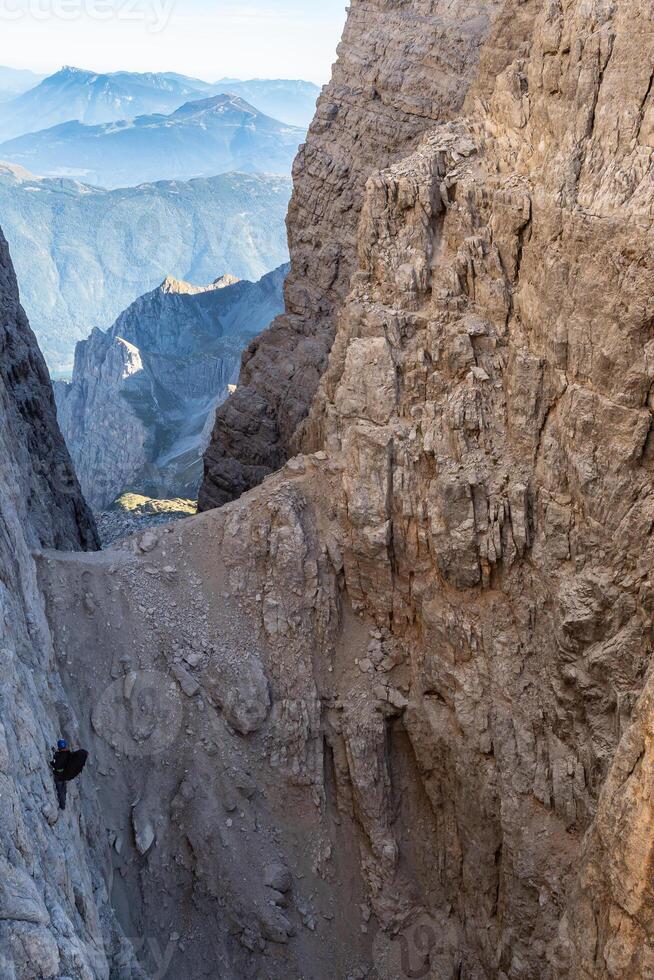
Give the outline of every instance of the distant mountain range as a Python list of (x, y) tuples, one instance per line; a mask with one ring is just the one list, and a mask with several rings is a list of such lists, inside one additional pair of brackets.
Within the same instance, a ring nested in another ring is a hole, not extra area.
[(175, 73), (143, 73), (121, 72), (102, 74), (71, 67), (66, 67), (41, 81), (41, 76), (0, 68), (0, 87), (11, 100), (0, 104), (0, 140), (6, 140), (75, 120), (91, 126), (153, 114), (170, 114), (187, 102), (222, 94), (235, 94), (254, 104), (259, 111), (289, 124), (307, 128), (313, 116), (319, 87), (308, 82), (292, 80), (256, 80), (246, 81), (226, 79), (214, 84)]
[(45, 78), (40, 84), (0, 107), (0, 139), (4, 140), (74, 120), (93, 125), (155, 112), (169, 113), (187, 101), (201, 97), (205, 92), (200, 83), (191, 84), (192, 80), (172, 74), (141, 74), (122, 72), (105, 75), (67, 67), (53, 75)]
[(243, 348), (283, 310), (283, 287), (288, 265), (251, 284), (226, 275), (208, 286), (198, 287), (168, 277), (158, 288), (135, 301), (106, 333), (95, 329), (89, 338), (77, 345), (72, 383), (54, 383), (59, 422), (75, 464), (85, 497), (97, 511), (106, 508), (125, 490), (150, 496), (196, 498), (202, 474), (202, 455), (210, 437), (217, 405), (227, 397), (229, 384), (236, 382)]
[(0, 144), (0, 158), (22, 166), (39, 175), (76, 177), (90, 183), (113, 188), (164, 179), (184, 179), (214, 175), (231, 171), (290, 174), (293, 160), (305, 135), (304, 130), (281, 123), (265, 115), (237, 96), (221, 95), (184, 104), (170, 115), (151, 115), (93, 126), (78, 122), (70, 122)]
[(288, 260), (285, 219), (292, 184), (288, 178), (235, 174), (189, 181), (159, 182), (110, 192), (68, 180), (40, 179), (14, 166), (0, 165), (0, 213), (21, 286), (22, 300), (52, 371), (63, 372), (72, 366), (74, 345), (94, 327), (106, 329), (127, 305), (160, 282), (169, 273), (192, 282), (207, 283), (219, 269), (227, 269), (240, 278), (256, 279)]

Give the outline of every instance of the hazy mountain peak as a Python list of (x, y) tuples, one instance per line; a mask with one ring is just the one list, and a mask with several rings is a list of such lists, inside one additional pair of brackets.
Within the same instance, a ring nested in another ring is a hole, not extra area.
[(243, 104), (236, 107), (241, 111), (256, 112), (291, 125), (307, 128), (313, 115), (319, 87), (301, 80), (226, 80), (213, 84), (173, 72), (97, 72), (71, 65), (64, 65), (60, 70), (45, 78), (28, 73), (22, 74), (0, 68), (0, 98), (5, 100), (0, 107), (0, 140), (6, 140), (75, 120), (90, 126), (155, 114), (167, 115), (192, 102), (205, 99), (222, 98), (212, 108), (229, 105), (230, 97), (243, 99)]
[(267, 116), (239, 96), (222, 94), (187, 102), (168, 115), (157, 113), (90, 126), (80, 121), (71, 121), (0, 144), (0, 157), (49, 177), (75, 177), (89, 183), (109, 187), (132, 186), (147, 182), (212, 176), (229, 172), (290, 174), (293, 161), (305, 134), (302, 130)]
[(222, 93), (218, 95), (203, 99), (189, 101), (177, 109), (172, 115), (176, 117), (213, 113), (219, 115), (230, 109), (234, 109), (236, 112), (250, 114), (254, 116), (263, 115), (258, 109), (239, 96)]
[(235, 284), (241, 281), (240, 279), (230, 274), (224, 274), (213, 281), (212, 286), (215, 288), (221, 289)]
[(243, 280), (228, 273), (217, 278), (207, 285), (196, 285), (169, 275), (165, 279), (158, 290), (166, 294), (195, 295), (224, 288), (235, 285)]

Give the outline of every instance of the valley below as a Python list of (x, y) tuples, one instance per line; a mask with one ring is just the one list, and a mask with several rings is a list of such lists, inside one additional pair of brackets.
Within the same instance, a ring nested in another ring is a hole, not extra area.
[(284, 265), (255, 284), (225, 275), (204, 288), (167, 277), (158, 289), (140, 298), (121, 314), (108, 333), (97, 330), (77, 345), (72, 380), (54, 382), (58, 421), (72, 458), (85, 498), (95, 511), (104, 511), (124, 492), (137, 492), (153, 498), (190, 498), (196, 500), (203, 475), (203, 455), (211, 436), (217, 406), (224, 401), (237, 382), (243, 349), (283, 310), (283, 286), (288, 267)]

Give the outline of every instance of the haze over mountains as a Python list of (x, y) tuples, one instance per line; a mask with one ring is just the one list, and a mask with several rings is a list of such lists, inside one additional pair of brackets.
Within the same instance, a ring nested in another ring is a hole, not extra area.
[(45, 76), (37, 74), (31, 71), (23, 69), (17, 69), (0, 66), (0, 102), (8, 101), (36, 86), (42, 81)]
[(75, 120), (90, 126), (157, 113), (170, 114), (187, 102), (222, 94), (235, 94), (254, 104), (258, 110), (287, 124), (307, 128), (313, 115), (319, 88), (312, 83), (293, 80), (244, 80), (226, 79), (213, 84), (172, 72), (156, 73), (119, 72), (104, 74), (67, 66), (43, 80), (38, 76), (0, 68), (0, 91), (7, 89), (7, 97), (16, 96), (0, 106), (0, 140), (6, 140)]
[(39, 179), (15, 167), (0, 167), (0, 212), (19, 278), (22, 300), (52, 371), (61, 372), (71, 368), (75, 343), (96, 327), (107, 329), (126, 306), (170, 275), (196, 283), (210, 282), (219, 270), (227, 270), (240, 278), (255, 280), (288, 260), (285, 219), (291, 187), (289, 178), (238, 174), (229, 174), (189, 181), (160, 182), (108, 192), (69, 180)]
[(320, 93), (320, 88), (313, 83), (301, 80), (275, 80), (255, 79), (246, 81), (226, 78), (216, 83), (213, 88), (217, 93), (224, 92), (237, 95), (255, 106), (261, 111), (274, 118), (305, 129), (309, 127), (315, 113), (316, 101)]
[(92, 125), (154, 112), (169, 113), (183, 103), (204, 93), (199, 82), (195, 85), (180, 76), (168, 73), (138, 74), (123, 72), (108, 75), (98, 74), (71, 67), (64, 67), (61, 71), (44, 79), (40, 84), (0, 107), (0, 138), (6, 139), (76, 119), (87, 124)]
[(168, 116), (157, 114), (91, 126), (75, 121), (23, 136), (0, 145), (0, 158), (22, 166), (39, 175), (78, 177), (90, 183), (112, 188), (149, 181), (213, 175), (230, 171), (290, 174), (293, 160), (305, 135), (304, 130), (281, 123), (265, 115), (237, 96), (220, 95), (186, 103)]
[(212, 83), (176, 73), (93, 72), (68, 66), (44, 79), (32, 73), (0, 68), (0, 93), (5, 87), (13, 96), (0, 105), (0, 213), (19, 277), (22, 299), (53, 374), (65, 375), (71, 370), (75, 343), (95, 328), (106, 330), (122, 309), (170, 275), (196, 284), (209, 282), (220, 269), (243, 279), (256, 280), (288, 259), (285, 224), (292, 163), (313, 113), (319, 87), (301, 80), (225, 79)]
[(255, 283), (237, 280), (228, 274), (207, 286), (198, 287), (169, 277), (156, 289), (134, 302), (107, 333), (97, 330), (77, 345), (72, 383), (56, 382), (55, 389), (59, 422), (75, 464), (86, 499), (96, 510), (109, 506), (123, 491), (136, 490), (149, 496), (196, 498), (202, 474), (202, 454), (211, 437), (216, 405), (227, 396), (229, 383), (236, 382), (243, 348), (283, 310), (283, 285), (288, 266), (283, 266)]

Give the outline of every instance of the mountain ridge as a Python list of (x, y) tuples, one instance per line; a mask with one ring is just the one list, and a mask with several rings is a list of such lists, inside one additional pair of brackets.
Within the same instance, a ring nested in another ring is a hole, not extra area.
[(43, 176), (76, 176), (89, 183), (112, 189), (147, 182), (212, 176), (232, 171), (289, 174), (299, 146), (305, 136), (304, 131), (272, 119), (236, 95), (221, 94), (185, 102), (169, 114), (139, 115), (132, 119), (120, 119), (92, 126), (74, 120), (0, 144), (0, 158), (8, 160)]
[[(156, 113), (169, 114), (185, 102), (207, 96), (225, 94), (226, 83), (212, 83), (174, 72), (97, 72), (72, 66), (64, 66), (58, 71), (45, 77), (27, 74), (38, 83), (11, 93), (10, 81), (15, 75), (7, 69), (7, 100), (0, 104), (0, 142), (75, 120), (91, 125)], [(302, 80), (255, 79), (248, 81), (232, 79), (229, 83), (231, 94), (256, 96), (255, 104), (261, 112), (274, 117), (277, 110), (286, 125), (297, 125), (306, 129), (312, 117), (319, 87)], [(0, 92), (4, 88), (0, 68)]]
[(219, 268), (230, 268), (239, 278), (256, 280), (288, 259), (285, 220), (291, 184), (288, 178), (233, 174), (187, 181), (162, 181), (109, 191), (63, 178), (37, 178), (14, 165), (0, 164), (0, 210), (20, 280), (23, 301), (52, 371), (70, 370), (75, 344), (93, 325), (105, 330), (132, 301), (155, 286), (168, 274), (197, 283), (207, 283)]
[(283, 308), (283, 285), (288, 267), (283, 265), (254, 283), (226, 274), (201, 287), (167, 276), (162, 283), (129, 306), (106, 333), (96, 328), (76, 348), (72, 382), (54, 382), (59, 423), (76, 468), (86, 500), (98, 511), (107, 507), (126, 490), (157, 498), (196, 498), (202, 474), (202, 455), (210, 436), (216, 406), (228, 395), (228, 386), (236, 381), (243, 350), (251, 338), (262, 331)]

